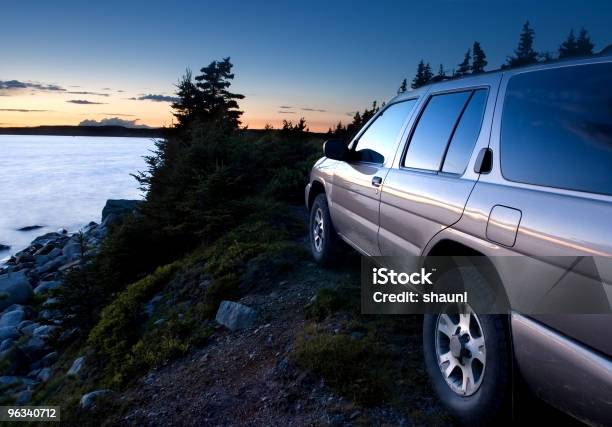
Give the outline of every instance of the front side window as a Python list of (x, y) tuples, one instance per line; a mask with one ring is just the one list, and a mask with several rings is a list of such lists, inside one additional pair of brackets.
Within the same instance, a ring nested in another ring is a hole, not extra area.
[(396, 149), (397, 140), (404, 124), (416, 102), (416, 99), (393, 103), (383, 111), (359, 138), (356, 144), (352, 159), (358, 161), (382, 164), (391, 159)]
[(538, 185), (596, 193), (612, 195), (612, 62), (571, 66), (561, 68), (529, 72), (515, 75), (508, 82), (502, 115), (501, 138), (501, 168), (503, 176), (509, 180)]

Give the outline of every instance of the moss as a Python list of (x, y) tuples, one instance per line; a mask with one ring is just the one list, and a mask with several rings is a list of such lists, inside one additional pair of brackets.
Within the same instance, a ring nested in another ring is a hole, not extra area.
[(370, 406), (384, 401), (389, 395), (389, 384), (391, 376), (387, 356), (373, 339), (354, 340), (345, 335), (336, 335), (322, 334), (309, 339), (299, 339), (291, 358), (299, 365), (322, 376), (331, 388), (359, 404)]
[(131, 285), (124, 291), (119, 294), (115, 300), (102, 311), (100, 320), (90, 333), (87, 343), (95, 349), (97, 356), (113, 364), (121, 360), (138, 337), (138, 329), (134, 327), (142, 317), (142, 304), (149, 299), (165, 285), (166, 285), (180, 267), (180, 263), (176, 262), (159, 268), (152, 274)]

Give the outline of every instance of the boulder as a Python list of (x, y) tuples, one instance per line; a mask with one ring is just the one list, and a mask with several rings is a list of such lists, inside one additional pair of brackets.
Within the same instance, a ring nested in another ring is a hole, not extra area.
[(40, 266), (45, 264), (50, 261), (51, 258), (47, 255), (35, 255), (35, 264), (36, 266)]
[(42, 369), (41, 369), (36, 376), (36, 379), (42, 382), (48, 382), (52, 375), (52, 371), (51, 368), (47, 367)]
[(19, 304), (24, 303), (32, 296), (32, 288), (26, 275), (21, 272), (16, 272), (0, 276), (0, 295), (4, 295), (4, 298), (0, 299), (0, 310), (3, 310), (12, 304)]
[(48, 243), (51, 242), (55, 242), (66, 238), (59, 233), (51, 232), (37, 237), (32, 241), (30, 245), (39, 245), (43, 246)]
[(52, 365), (57, 361), (58, 357), (58, 352), (56, 351), (52, 351), (54, 352), (49, 353), (46, 355), (40, 360), (41, 366), (46, 367), (48, 367)]
[(55, 271), (67, 261), (67, 258), (64, 256), (60, 256), (49, 261), (43, 265), (33, 270), (34, 273), (40, 276)]
[(58, 248), (59, 247), (54, 247), (48, 254), (49, 258), (52, 259), (62, 255), (62, 249)]
[(94, 407), (99, 400), (101, 398), (111, 393), (111, 391), (107, 389), (102, 389), (87, 393), (82, 396), (80, 400), (80, 407), (83, 409), (90, 409)]
[(16, 230), (19, 231), (30, 231), (42, 228), (45, 226), (41, 225), (31, 225), (29, 226), (25, 226), (18, 229)]
[(113, 222), (120, 217), (125, 214), (133, 212), (137, 207), (140, 202), (139, 200), (115, 199), (108, 199), (102, 211), (102, 224), (105, 226)]
[(9, 245), (1, 244), (0, 242), (0, 251), (5, 251), (10, 249), (10, 246)]
[(239, 303), (228, 301), (222, 301), (215, 318), (218, 323), (225, 326), (233, 331), (250, 327), (255, 323), (257, 315), (255, 310), (249, 307)]
[(18, 332), (16, 327), (14, 326), (3, 326), (5, 327), (0, 327), (0, 341), (3, 341), (7, 339), (14, 339), (18, 337), (19, 336), (19, 332)]
[(42, 325), (33, 330), (33, 336), (36, 337), (44, 339), (45, 339), (49, 337), (57, 327), (56, 326), (48, 325)]
[(81, 245), (77, 242), (70, 242), (64, 246), (62, 250), (62, 254), (69, 260), (73, 260), (81, 257)]
[(6, 338), (8, 339), (4, 339), (0, 344), (0, 353), (4, 352), (5, 351), (10, 350), (13, 346), (15, 342), (13, 338)]
[(86, 358), (85, 356), (82, 356), (75, 359), (67, 373), (67, 375), (72, 376), (70, 375), (75, 376), (79, 374), (83, 368), (85, 364)]
[(16, 327), (23, 321), (25, 317), (25, 313), (23, 309), (19, 308), (17, 309), (3, 313), (0, 319), (0, 327)]
[(41, 281), (38, 286), (34, 289), (34, 293), (38, 295), (45, 293), (57, 288), (62, 285), (62, 282), (58, 281)]
[(16, 406), (17, 405), (22, 405), (20, 406), (26, 405), (30, 402), (32, 395), (32, 391), (27, 389), (21, 391), (14, 396)]
[(36, 328), (41, 325), (30, 320), (23, 320), (18, 326), (18, 331), (26, 335), (31, 335)]

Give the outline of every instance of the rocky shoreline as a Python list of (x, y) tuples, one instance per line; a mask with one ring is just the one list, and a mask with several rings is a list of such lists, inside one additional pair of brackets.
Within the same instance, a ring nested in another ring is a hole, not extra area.
[[(49, 381), (56, 373), (50, 368), (59, 356), (52, 343), (64, 342), (79, 333), (78, 328), (65, 328), (64, 324), (66, 320), (63, 313), (53, 307), (56, 302), (52, 291), (63, 286), (66, 273), (78, 268), (98, 253), (101, 244), (108, 232), (108, 227), (124, 213), (132, 212), (138, 202), (131, 200), (108, 200), (103, 210), (101, 223), (91, 222), (76, 233), (60, 230), (42, 235), (34, 239), (29, 246), (13, 255), (0, 270), (0, 401), (24, 405), (29, 403), (36, 384)], [(84, 357), (78, 357), (68, 371), (62, 374), (77, 375), (85, 363)]]

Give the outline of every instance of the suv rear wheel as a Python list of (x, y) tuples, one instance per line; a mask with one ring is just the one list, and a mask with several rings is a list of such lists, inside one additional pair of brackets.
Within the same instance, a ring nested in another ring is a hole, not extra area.
[(330, 266), (336, 261), (339, 250), (340, 240), (335, 231), (332, 223), (325, 193), (317, 195), (312, 205), (310, 213), (309, 234), (311, 250), (314, 259), (320, 264), (326, 266)]
[[(423, 323), (423, 349), (426, 368), (433, 388), (445, 407), (465, 425), (486, 425), (498, 418), (502, 418), (509, 413), (510, 407), (512, 369), (511, 368), (511, 345), (505, 315), (478, 315), (469, 304), (463, 304), (459, 307), (450, 305), (438, 314), (426, 314)], [(456, 278), (457, 270), (446, 273), (440, 280)]]

